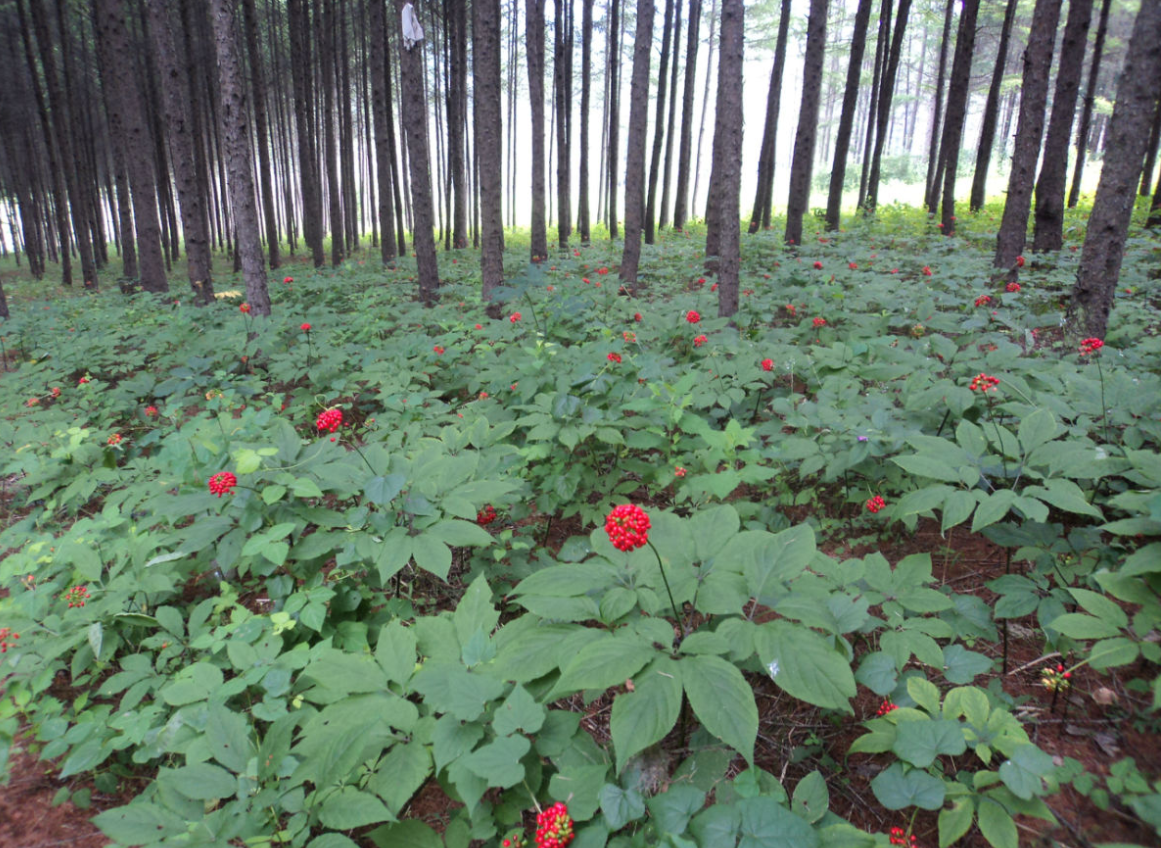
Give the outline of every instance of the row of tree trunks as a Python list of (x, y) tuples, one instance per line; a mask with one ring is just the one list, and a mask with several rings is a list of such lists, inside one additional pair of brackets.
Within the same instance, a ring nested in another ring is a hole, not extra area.
[(955, 190), (960, 150), (969, 94), (970, 76), (979, 4), (979, 0), (964, 0), (962, 7), (950, 79), (941, 145), (941, 156), (944, 160), (944, 178), (941, 225), (945, 236), (953, 236), (955, 229)]
[(680, 230), (684, 228), (690, 205), (689, 191), (690, 177), (690, 165), (692, 148), (693, 108), (700, 23), (702, 8), (701, 0), (690, 0), (690, 9), (686, 56), (686, 66), (683, 96), (683, 108), (679, 144), (677, 180), (675, 191), (673, 222), (674, 229)]
[(637, 18), (634, 42), (625, 179), (625, 221), (624, 246), (619, 276), (632, 289), (636, 288), (645, 210), (645, 155), (650, 65), (650, 54), (652, 45), (654, 8), (653, 0), (637, 0)]
[(985, 201), (986, 183), (993, 149), (998, 118), (1001, 87), (1005, 74), (1010, 37), (1019, 0), (1008, 0), (1006, 7), (997, 49), (996, 62), (989, 87), (983, 115), (975, 169), (969, 203), (970, 210), (974, 212), (982, 208)]
[(769, 228), (771, 219), (778, 117), (780, 111), (781, 89), (786, 57), (791, 0), (782, 0), (776, 41), (775, 54), (767, 97), (764, 126), (758, 165), (758, 182), (752, 215), (748, 230), (752, 233)]
[[(839, 123), (836, 135), (834, 154), (826, 211), (826, 225), (829, 230), (838, 231), (840, 224), (840, 211), (851, 137), (860, 88), (862, 66), (866, 37), (873, 0), (859, 0), (854, 20), (848, 69)], [(754, 221), (751, 221), (751, 233), (755, 230)]]
[(1104, 49), (1112, 0), (1103, 0), (1092, 50), (1092, 55), (1085, 96), (1083, 99), (1082, 112), (1078, 127), (1074, 171), (1068, 201), (1068, 208), (1075, 208), (1079, 201), (1080, 190), (1089, 138), (1097, 88)]
[(744, 59), (744, 0), (723, 0), (720, 30), (719, 66), (713, 150), (713, 178), (710, 185), (710, 196), (716, 199), (719, 233), (716, 254), (719, 258), (718, 271), (719, 317), (731, 317), (738, 311), (740, 260), (740, 195), (743, 100), (741, 83)]
[(790, 188), (787, 209), (787, 220), (784, 239), (791, 244), (800, 244), (802, 239), (803, 218), (808, 205), (813, 171), (813, 160), (821, 91), (828, 8), (828, 0), (811, 0), (808, 22), (802, 96), (790, 175)]

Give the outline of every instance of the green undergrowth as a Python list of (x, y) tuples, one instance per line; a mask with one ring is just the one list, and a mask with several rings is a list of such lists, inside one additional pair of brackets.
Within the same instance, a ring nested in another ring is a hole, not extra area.
[[(106, 293), (37, 301), (23, 296), (2, 331), (9, 370), (0, 377), (2, 519), (0, 765), (16, 743), (106, 792), (146, 774), (140, 796), (95, 818), (116, 845), (494, 845), (532, 821), (530, 811), (563, 800), (575, 824), (575, 846), (886, 846), (830, 809), (853, 756), (874, 758), (873, 796), (893, 825), (945, 847), (975, 828), (996, 848), (1018, 846), (1017, 815), (1055, 821), (1050, 803), (1064, 784), (1161, 828), (1158, 779), (1122, 762), (1107, 780), (1044, 752), (999, 679), (1010, 621), (1034, 628), (1045, 653), (1060, 652), (1059, 692), (1074, 672), (1118, 676), (1138, 721), (1154, 722), (1161, 698), (1156, 631), (1161, 621), (1161, 346), (1154, 238), (1131, 237), (1105, 347), (1084, 356), (1062, 325), (1079, 254), (1029, 256), (1015, 292), (988, 282), (993, 225), (983, 213), (946, 240), (927, 216), (892, 206), (870, 222), (787, 249), (773, 231), (744, 237), (741, 309), (733, 323), (716, 317), (714, 278), (701, 272), (701, 234), (671, 234), (643, 251), (640, 296), (620, 292), (616, 244), (577, 245), (534, 268), (512, 238), (498, 320), (485, 315), (471, 252), (441, 253), (441, 302), (429, 311), (415, 303), (414, 259), (385, 270), (369, 257), (271, 282), (275, 316), (257, 320), (227, 296), (205, 310), (167, 299)], [(789, 786), (755, 762), (779, 717), (760, 716), (753, 688), (773, 682), (792, 706), (859, 729), (848, 748)], [(930, 552), (890, 559), (877, 551), (926, 520), (983, 534), (1007, 552), (1008, 572), (987, 584), (992, 604), (935, 579)], [(612, 547), (603, 525), (613, 505), (633, 502), (650, 516), (650, 544), (627, 553)], [(408, 813), (415, 793), (434, 779), (458, 803), (441, 834)], [(582, 706), (604, 697), (605, 732), (593, 733)], [(853, 544), (873, 552), (855, 558), (827, 554)]]

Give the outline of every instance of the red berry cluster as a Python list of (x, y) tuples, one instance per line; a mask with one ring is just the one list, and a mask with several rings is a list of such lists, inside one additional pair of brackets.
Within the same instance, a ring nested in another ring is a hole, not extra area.
[(477, 523), (481, 526), (486, 526), (492, 523), (496, 519), (497, 515), (495, 508), (490, 504), (489, 504), (477, 513)]
[(565, 804), (558, 802), (537, 815), (536, 845), (540, 848), (564, 848), (574, 839), (573, 822)]
[(523, 832), (519, 830), (515, 830), (501, 841), (502, 848), (525, 848), (526, 840)]
[(157, 417), (159, 413), (157, 407), (150, 405), (145, 408), (144, 413), (147, 417)]
[(774, 361), (768, 358), (761, 361), (761, 367), (763, 371), (770, 372), (774, 370)]
[(15, 647), (15, 641), (20, 639), (20, 634), (7, 627), (4, 627), (0, 629), (0, 653), (5, 653), (9, 647)]
[(696, 310), (691, 310), (686, 313), (685, 319), (688, 323), (695, 324), (700, 322), (701, 318), (700, 314)]
[(796, 306), (793, 304), (786, 304), (784, 308), (791, 317), (796, 317)]
[(865, 507), (868, 512), (874, 513), (878, 512), (886, 507), (886, 503), (882, 497), (876, 494), (875, 496), (867, 500), (865, 504)]
[(612, 363), (618, 363), (618, 364), (622, 362), (622, 358), (620, 354), (615, 352), (610, 352), (607, 356), (607, 360)]
[(1104, 346), (1102, 339), (1091, 337), (1082, 340), (1079, 350), (1081, 356), (1089, 355), (1096, 352)]
[(1013, 281), (1006, 284), (1006, 291), (1010, 293), (1017, 293), (1022, 289), (1019, 283)]
[(1058, 664), (1054, 669), (1050, 666), (1044, 668), (1042, 672), (1042, 683), (1049, 691), (1064, 690), (1070, 687), (1071, 671), (1065, 671), (1064, 664)]
[(115, 446), (120, 444), (122, 440), (122, 436), (118, 433), (114, 433), (108, 437), (107, 442), (108, 446)]
[(520, 321), (522, 317), (520, 312), (514, 312), (509, 319), (512, 324), (516, 323)]
[(994, 391), (1001, 381), (998, 378), (981, 373), (973, 378), (969, 387), (971, 391), (977, 391), (985, 395), (989, 391)]
[(244, 303), (239, 306), (239, 310), (244, 314), (248, 314), (251, 310), (251, 306), (247, 303)]
[(706, 335), (702, 334), (695, 337), (693, 341), (695, 347), (700, 347), (708, 340)]
[(85, 606), (85, 602), (90, 596), (88, 589), (86, 587), (78, 585), (73, 587), (62, 594), (61, 599), (68, 601), (68, 608), (80, 608)]
[(311, 323), (304, 323), (300, 325), (300, 329), (304, 332), (310, 333), (311, 328)]
[(640, 507), (632, 504), (616, 506), (606, 518), (605, 528), (613, 545), (619, 550), (627, 552), (644, 546), (648, 541), (648, 532), (651, 526), (649, 517)]
[(445, 352), (446, 349), (442, 346), (436, 344), (433, 348), (433, 352), (437, 355), (442, 356)]
[(976, 298), (975, 302), (975, 306), (978, 307), (984, 306), (992, 302), (992, 298), (988, 295), (984, 294)]
[(234, 488), (237, 484), (237, 477), (231, 472), (220, 472), (213, 475), (209, 478), (208, 485), (210, 492), (220, 498), (224, 494), (231, 493)]
[(893, 703), (888, 699), (883, 701), (883, 702), (876, 711), (877, 716), (882, 717), (899, 708), (897, 705)]
[(319, 432), (328, 432), (333, 433), (337, 431), (343, 422), (343, 415), (341, 410), (337, 408), (330, 408), (319, 414), (316, 421), (316, 427)]
[(911, 846), (911, 848), (918, 848), (916, 836), (913, 834), (908, 837), (905, 830), (899, 827), (892, 827), (890, 831), (890, 837), (889, 842), (891, 845), (904, 846)]
[(60, 387), (51, 387), (51, 394), (53, 398), (59, 398), (61, 394), (61, 390)]
[(635, 333), (630, 331), (623, 331), (623, 338), (626, 343), (636, 343), (637, 337)]
[(822, 270), (823, 266), (822, 262), (820, 261), (815, 261), (813, 264), (814, 269), (817, 270)]
[(813, 326), (817, 328), (827, 325), (826, 319), (821, 317), (815, 317), (813, 320)]

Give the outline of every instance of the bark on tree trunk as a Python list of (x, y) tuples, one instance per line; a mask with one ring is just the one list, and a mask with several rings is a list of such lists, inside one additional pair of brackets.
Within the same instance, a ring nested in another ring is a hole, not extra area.
[(1158, 147), (1161, 142), (1161, 100), (1159, 100), (1155, 109), (1149, 139), (1139, 190), (1139, 196), (1149, 196), (1152, 183), (1152, 175), (1158, 154)]
[(526, 0), (527, 58), (532, 121), (531, 165), (532, 169), (531, 245), (530, 250), (532, 262), (539, 262), (547, 258), (545, 163), (544, 65), (545, 57), (545, 41), (544, 0)]
[(556, 116), (557, 165), (556, 171), (558, 240), (559, 247), (563, 250), (567, 249), (571, 230), (571, 172), (570, 168), (572, 112), (571, 108), (573, 39), (572, 30), (573, 8), (572, 0), (555, 0), (555, 40), (554, 73)]
[(490, 301), (495, 288), (503, 283), (502, 148), (500, 36), (501, 0), (474, 0), (473, 54), (475, 152), (479, 166), (481, 267), (483, 300)]
[(1059, 19), (1061, 0), (1037, 0), (1034, 10), (1028, 44), (1025, 54), (1021, 102), (1005, 207), (997, 237), (997, 247), (993, 262), (994, 268), (1001, 269), (1010, 280), (1016, 280), (1016, 260), (1024, 248), (1036, 166), (1039, 155), (1044, 125), (1044, 115), (1054, 43), (1054, 37)]
[(610, 0), (610, 24), (607, 40), (609, 92), (608, 97), (608, 130), (606, 187), (605, 196), (607, 228), (611, 238), (615, 240), (618, 236), (618, 211), (617, 192), (619, 176), (618, 168), (620, 113), (620, 55), (621, 49), (620, 12), (621, 0)]
[(908, 20), (911, 0), (900, 0), (897, 10), (890, 50), (886, 58), (883, 79), (880, 85), (878, 112), (876, 120), (876, 134), (865, 201), (865, 208), (872, 212), (877, 208), (882, 158), (887, 137), (891, 124), (891, 109), (894, 90), (901, 58), (902, 46)]
[(268, 256), (271, 270), (280, 267), (280, 248), (270, 162), (268, 122), (266, 106), (266, 88), (263, 66), (258, 41), (258, 25), (255, 0), (243, 0), (243, 13), (253, 92), (253, 106), (257, 146), (259, 159), (258, 170), (261, 189)]
[(150, 30), (159, 64), (168, 138), (176, 183), (186, 249), (188, 276), (196, 301), (204, 306), (213, 301), (212, 262), (207, 224), (205, 198), (197, 179), (195, 140), (192, 129), (190, 84), (186, 66), (180, 62), (165, 0), (148, 0), (147, 7), (150, 18)]
[(1099, 75), (1112, 0), (1103, 0), (1096, 33), (1086, 91), (1076, 140), (1076, 158), (1071, 187), (1068, 200), (1068, 208), (1075, 208), (1078, 203), (1084, 166), (1088, 148), (1088, 143)]
[(718, 253), (719, 259), (718, 271), (719, 317), (731, 317), (738, 311), (740, 258), (740, 195), (743, 118), (742, 76), (744, 55), (744, 0), (723, 0), (721, 10), (718, 83), (714, 141), (715, 181), (710, 187), (711, 194), (718, 198), (718, 215), (720, 232)]
[(677, 84), (679, 63), (677, 54), (682, 25), (681, 0), (675, 2), (675, 22), (671, 52), (672, 63), (669, 87), (669, 101), (667, 127), (665, 133), (665, 142), (664, 163), (662, 177), (662, 188), (658, 218), (658, 229), (664, 229), (669, 222), (669, 214), (675, 126), (676, 122)]
[(999, 114), (1000, 88), (1004, 77), (1011, 32), (1019, 0), (1008, 0), (1002, 25), (995, 63), (984, 109), (979, 143), (969, 205), (970, 210), (974, 212), (983, 207), (985, 201), (986, 184)]
[[(402, 92), (402, 114), (405, 130), (414, 222), (413, 239), (417, 262), (419, 297), (424, 306), (433, 307), (437, 299), (439, 280), (434, 234), (433, 200), (427, 128), (428, 113), (423, 84), (424, 66), (423, 57), (424, 41), (419, 41), (400, 51), (400, 85)], [(409, 0), (397, 0), (400, 25), (398, 32), (402, 33), (402, 13)]]
[(586, 244), (591, 240), (590, 224), (589, 159), (589, 120), (591, 89), (592, 59), (591, 55), (593, 22), (593, 8), (594, 0), (582, 0), (582, 69), (580, 121), (580, 149), (577, 226), (581, 241)]
[(787, 222), (784, 239), (791, 244), (801, 244), (803, 217), (808, 206), (813, 167), (814, 146), (817, 129), (828, 12), (828, 0), (811, 0), (807, 29), (807, 39), (804, 66), (803, 89), (790, 176), (790, 187), (787, 209)]
[(941, 148), (945, 163), (942, 209), (942, 231), (945, 236), (953, 236), (955, 231), (955, 190), (959, 157), (969, 92), (971, 66), (975, 35), (975, 27), (980, 0), (964, 0), (957, 36), (956, 49), (953, 60)]
[(857, 103), (867, 30), (873, 0), (859, 0), (855, 15), (851, 40), (848, 70), (838, 128), (836, 133), (835, 146), (826, 213), (826, 222), (828, 230), (837, 231), (840, 226), (840, 211), (851, 136)]
[(384, 0), (369, 0), (369, 25), (371, 32), (370, 54), (377, 183), (381, 232), (380, 250), (382, 262), (386, 265), (392, 264), (398, 254), (396, 240), (392, 185), (391, 181), (395, 163), (389, 147), (390, 121), (388, 110), (391, 93), (387, 85), (387, 74), (389, 45), (383, 5)]
[(1061, 49), (1051, 113), (1044, 144), (1041, 168), (1035, 188), (1035, 205), (1033, 247), (1035, 251), (1059, 250), (1063, 245), (1064, 204), (1067, 174), (1068, 152), (1092, 8), (1092, 0), (1070, 0), (1068, 14)]
[(148, 292), (167, 292), (168, 287), (162, 250), (157, 200), (157, 181), (153, 170), (152, 143), (147, 127), (133, 68), (124, 58), (132, 54), (121, 0), (93, 0), (93, 10), (104, 83), (109, 87), (109, 114), (113, 140), (124, 151), (132, 197), (139, 258), (140, 284)]
[(654, 0), (638, 0), (636, 8), (637, 20), (634, 43), (625, 180), (625, 223), (624, 246), (619, 276), (632, 290), (636, 288), (641, 247), (645, 198), (644, 194), (645, 168), (645, 145), (647, 129), (650, 73), (650, 55), (653, 39)]
[(211, 7), (221, 93), (220, 120), (229, 177), (229, 186), (239, 255), (245, 284), (247, 301), (253, 315), (268, 316), (271, 311), (252, 174), (245, 79), (239, 59), (232, 0), (211, 0)]
[(690, 0), (689, 26), (687, 42), (685, 76), (684, 82), (682, 120), (679, 143), (677, 183), (675, 193), (673, 225), (676, 230), (683, 229), (689, 210), (690, 161), (692, 142), (693, 110), (696, 76), (696, 63), (699, 44), (699, 35), (701, 12), (701, 0)]
[[(40, 50), (49, 103), (53, 115), (52, 126), (55, 132), (60, 162), (63, 166), (67, 197), (63, 193), (55, 198), (58, 207), (71, 208), (77, 249), (80, 257), (85, 288), (98, 288), (98, 276), (89, 233), (87, 206), (79, 180), (71, 128), (72, 122), (69, 106), (57, 73), (53, 45), (43, 3), (33, 0), (31, 4), (33, 21)], [(68, 241), (63, 239), (61, 257), (67, 255)]]
[(1072, 292), (1070, 318), (1076, 328), (1093, 337), (1104, 338), (1113, 297), (1117, 284), (1147, 141), (1147, 133), (1157, 94), (1156, 80), (1161, 79), (1161, 1), (1142, 0), (1130, 41), (1111, 119), (1104, 163), (1086, 234), (1077, 281)]
[(468, 246), (468, 230), (467, 213), (468, 199), (464, 132), (466, 121), (467, 73), (467, 0), (450, 0), (449, 31), (451, 43), (447, 104), (448, 118), (448, 155), (452, 195), (451, 226), (452, 244), (456, 249)]
[(791, 4), (789, 0), (782, 0), (774, 60), (767, 97), (763, 135), (759, 156), (758, 183), (748, 233), (769, 228), (771, 219), (778, 119), (780, 108), (782, 78), (784, 72)]
[(325, 262), (323, 234), (321, 191), (317, 166), (317, 146), (312, 117), (314, 101), (309, 15), (305, 0), (288, 0), (288, 16), (291, 46), (291, 67), (293, 80), (295, 121), (298, 139), (299, 169), (303, 210), (303, 237), (311, 251), (314, 267), (321, 267)]
[(328, 191), (330, 227), (332, 240), (331, 253), (332, 267), (340, 265), (345, 255), (345, 240), (344, 215), (335, 129), (335, 63), (334, 0), (316, 0), (315, 15), (317, 20), (321, 15), (319, 62), (322, 70), (322, 117), (324, 140), (324, 152)]
[(668, 75), (668, 66), (671, 50), (672, 28), (675, 0), (666, 0), (663, 22), (663, 35), (658, 82), (657, 103), (653, 141), (651, 155), (644, 226), (644, 242), (652, 245), (655, 241), (655, 230), (657, 191), (663, 146)]
[(859, 187), (856, 206), (860, 210), (865, 209), (866, 194), (873, 151), (873, 147), (879, 111), (880, 90), (888, 57), (890, 34), (890, 23), (892, 12), (892, 0), (882, 0), (876, 46), (876, 53), (872, 77), (872, 84), (867, 111), (867, 120), (863, 140), (863, 153)]
[(941, 157), (939, 146), (943, 113), (944, 88), (946, 72), (947, 57), (950, 44), (951, 26), (955, 0), (946, 0), (945, 11), (936, 84), (925, 191), (925, 204), (930, 214), (934, 214), (938, 206), (939, 164)]

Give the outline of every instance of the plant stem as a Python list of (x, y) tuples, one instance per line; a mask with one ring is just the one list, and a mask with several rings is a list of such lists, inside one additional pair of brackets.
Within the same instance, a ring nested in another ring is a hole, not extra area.
[(681, 625), (683, 638), (688, 635), (686, 626), (677, 608), (660, 554), (652, 542), (647, 540), (647, 544), (654, 553), (657, 560), (663, 581), (675, 616), (675, 620)]
[(1110, 444), (1108, 429), (1108, 414), (1105, 396), (1105, 382), (1099, 356), (1095, 357), (1100, 381), (1101, 391), (1102, 425), (1104, 433), (1105, 443)]

